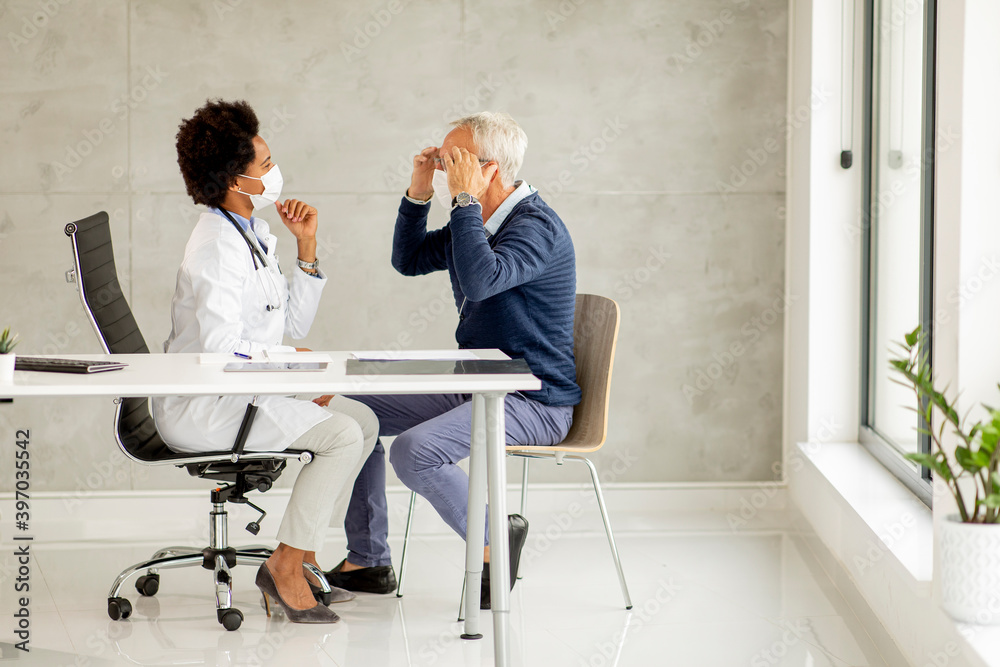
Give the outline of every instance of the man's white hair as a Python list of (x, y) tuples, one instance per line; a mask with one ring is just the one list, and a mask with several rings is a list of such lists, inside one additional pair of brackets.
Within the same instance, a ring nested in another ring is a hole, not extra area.
[(466, 128), (470, 130), (480, 159), (494, 161), (498, 164), (498, 171), (503, 187), (511, 187), (522, 164), (527, 145), (527, 136), (514, 119), (506, 112), (481, 112), (452, 121), (451, 125), (457, 128)]

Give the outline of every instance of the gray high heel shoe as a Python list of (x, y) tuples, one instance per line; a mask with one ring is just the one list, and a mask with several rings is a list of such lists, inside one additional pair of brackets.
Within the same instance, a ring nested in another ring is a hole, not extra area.
[(273, 598), (281, 607), (289, 621), (296, 623), (337, 623), (341, 618), (326, 606), (321, 604), (317, 604), (311, 608), (303, 610), (294, 609), (288, 606), (279, 594), (273, 577), (266, 563), (262, 563), (257, 572), (255, 583), (264, 596), (265, 608), (268, 616), (270, 616), (269, 598)]

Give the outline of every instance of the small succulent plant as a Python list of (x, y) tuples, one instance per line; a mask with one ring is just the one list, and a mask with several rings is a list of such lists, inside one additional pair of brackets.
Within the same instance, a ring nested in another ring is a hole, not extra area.
[(6, 327), (0, 334), (0, 354), (6, 354), (11, 353), (13, 349), (19, 341), (18, 340), (18, 334), (11, 334), (10, 327)]

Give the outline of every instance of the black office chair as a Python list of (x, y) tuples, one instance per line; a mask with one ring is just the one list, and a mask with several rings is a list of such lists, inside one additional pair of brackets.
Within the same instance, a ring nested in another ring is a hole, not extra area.
[[(237, 565), (260, 564), (270, 556), (272, 550), (260, 544), (238, 549), (228, 546), (226, 502), (246, 504), (261, 513), (260, 518), (247, 524), (247, 530), (256, 536), (266, 513), (247, 499), (245, 493), (254, 490), (266, 492), (280, 475), (290, 458), (309, 464), (313, 453), (306, 451), (242, 452), (256, 409), (255, 404), (249, 406), (239, 435), (231, 450), (201, 454), (181, 454), (171, 451), (158, 435), (145, 397), (116, 398), (115, 433), (117, 444), (128, 459), (144, 465), (171, 465), (186, 469), (192, 476), (224, 482), (222, 486), (211, 491), (209, 547), (174, 546), (159, 549), (151, 558), (123, 570), (116, 579), (108, 594), (108, 614), (112, 620), (127, 619), (133, 611), (130, 602), (120, 594), (125, 581), (140, 570), (147, 571), (135, 581), (136, 590), (143, 596), (154, 596), (159, 588), (159, 569), (198, 566), (214, 571), (218, 620), (228, 630), (236, 630), (242, 623), (243, 613), (232, 607), (232, 580), (230, 569)], [(65, 232), (72, 242), (75, 266), (72, 276), (77, 285), (85, 309), (105, 352), (112, 354), (150, 353), (122, 291), (116, 272), (108, 214), (101, 212), (65, 226)], [(322, 585), (321, 600), (329, 604), (330, 589), (324, 577), (313, 565), (305, 564)]]

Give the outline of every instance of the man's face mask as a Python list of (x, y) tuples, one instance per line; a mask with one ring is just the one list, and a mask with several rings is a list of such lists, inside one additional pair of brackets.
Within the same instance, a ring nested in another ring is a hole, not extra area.
[(452, 207), (452, 197), (449, 190), (447, 172), (440, 170), (435, 170), (431, 180), (435, 198), (442, 207), (449, 211)]

